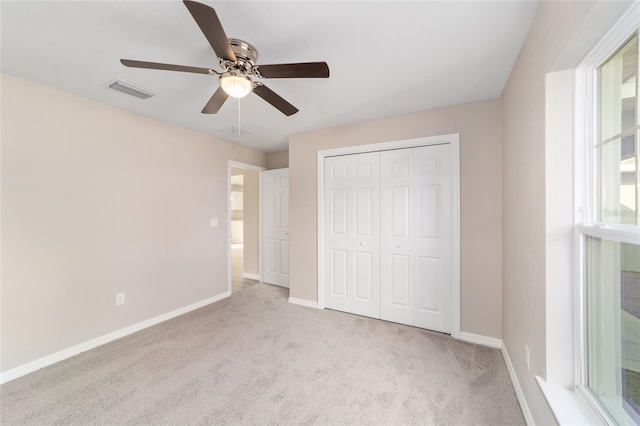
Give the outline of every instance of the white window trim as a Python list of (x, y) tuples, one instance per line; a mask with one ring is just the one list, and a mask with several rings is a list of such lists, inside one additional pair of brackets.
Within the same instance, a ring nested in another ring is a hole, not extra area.
[(605, 424), (615, 425), (616, 423), (586, 385), (588, 370), (586, 343), (585, 268), (585, 238), (592, 237), (634, 244), (640, 244), (640, 236), (637, 231), (637, 226), (607, 225), (597, 222), (597, 211), (599, 187), (599, 169), (596, 164), (594, 150), (598, 125), (598, 116), (597, 112), (598, 96), (596, 84), (597, 78), (597, 69), (637, 31), (640, 23), (640, 5), (635, 3), (585, 59), (576, 70), (576, 119), (574, 146), (575, 150), (574, 165), (574, 188), (575, 206), (574, 215), (576, 227), (574, 246), (575, 259), (576, 335), (576, 379), (575, 388), (578, 394)]
[(637, 230), (606, 226), (599, 224), (577, 224), (577, 228), (580, 233), (587, 236), (622, 242), (636, 245), (640, 244), (640, 237)]
[(576, 204), (573, 195), (577, 191), (574, 173), (567, 174), (567, 164), (572, 165), (575, 171), (580, 163), (576, 158), (575, 144), (576, 132), (574, 117), (576, 113), (576, 70), (568, 70), (548, 74), (546, 78), (546, 113), (545, 134), (546, 178), (545, 199), (547, 204), (545, 216), (547, 233), (546, 250), (546, 344), (546, 364), (545, 377), (536, 377), (537, 382), (559, 424), (603, 424), (603, 421), (575, 389), (580, 377), (576, 361), (579, 346), (576, 334), (580, 322), (576, 302), (581, 298), (576, 292), (578, 279), (576, 271), (575, 243), (580, 240), (575, 225)]
[[(547, 378), (536, 377), (539, 386), (559, 424), (616, 424), (602, 407), (588, 388), (581, 385), (586, 382), (586, 361), (584, 319), (585, 319), (584, 298), (582, 283), (584, 279), (584, 235), (636, 244), (640, 242), (637, 227), (611, 226), (596, 223), (596, 201), (593, 196), (597, 180), (594, 167), (593, 147), (585, 141), (593, 141), (595, 127), (597, 92), (595, 85), (597, 68), (625, 43), (640, 26), (640, 4), (636, 3), (631, 6), (578, 67), (573, 70), (574, 101), (571, 113), (574, 119), (571, 130), (573, 137), (573, 190), (574, 198), (573, 209), (574, 225), (572, 235), (572, 276), (573, 286), (571, 300), (566, 300), (566, 292), (563, 301), (574, 306), (573, 344), (567, 341), (565, 349), (575, 344), (574, 358), (575, 372), (573, 383), (567, 383), (566, 377), (560, 378), (551, 373), (562, 361), (558, 362), (562, 348), (556, 347), (549, 350), (550, 341), (547, 341)], [(554, 298), (557, 294), (553, 295), (547, 294), (547, 309), (549, 309), (549, 297)], [(552, 128), (552, 131), (566, 131), (566, 123), (564, 128)], [(553, 303), (558, 307), (558, 299)]]

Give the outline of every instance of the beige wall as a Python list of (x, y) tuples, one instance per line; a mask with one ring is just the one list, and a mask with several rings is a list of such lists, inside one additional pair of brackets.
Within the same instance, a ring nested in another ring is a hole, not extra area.
[[(548, 246), (554, 237), (544, 221), (550, 207), (545, 204), (545, 184), (545, 175), (561, 174), (562, 170), (547, 170), (551, 165), (545, 163), (545, 77), (548, 72), (577, 66), (623, 8), (630, 4), (619, 2), (563, 2), (551, 1), (541, 3), (529, 33), (502, 95), (503, 125), (503, 341), (536, 424), (553, 424), (555, 421), (535, 381), (535, 375), (545, 377), (547, 372), (546, 348), (547, 340), (546, 329), (555, 325), (546, 323), (546, 259)], [(529, 346), (531, 370), (527, 370), (525, 359), (525, 345)], [(566, 173), (571, 173), (571, 162), (564, 165)]]
[(248, 274), (259, 275), (259, 172), (248, 170), (242, 170), (244, 182), (243, 190), (244, 204), (243, 218), (244, 236), (243, 260), (244, 264), (243, 271)]
[(313, 301), (317, 301), (317, 191), (316, 174), (317, 150), (453, 133), (460, 133), (461, 169), (461, 330), (467, 332), (500, 338), (502, 325), (501, 310), (502, 299), (501, 268), (501, 221), (502, 217), (501, 182), (501, 107), (499, 99), (425, 111), (293, 135), (289, 140), (290, 177), (291, 297)]
[[(224, 293), (227, 289), (228, 214), (227, 209), (227, 160), (266, 166), (266, 154), (129, 112), (2, 74), (1, 123), (1, 193), (2, 201), (1, 306), (2, 372), (39, 358), (162, 314)], [(115, 307), (115, 293), (126, 292), (126, 305)], [(211, 216), (219, 219), (219, 228), (208, 227)]]
[(281, 151), (267, 153), (267, 167), (269, 170), (276, 169), (285, 168), (289, 167), (289, 150), (285, 150)]

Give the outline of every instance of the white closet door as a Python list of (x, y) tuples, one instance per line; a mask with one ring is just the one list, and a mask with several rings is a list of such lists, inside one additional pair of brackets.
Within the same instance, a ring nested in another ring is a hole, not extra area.
[(414, 148), (414, 168), (413, 209), (415, 220), (412, 227), (413, 253), (415, 264), (413, 271), (414, 326), (449, 333), (451, 332), (451, 193), (450, 145), (437, 145)]
[(381, 202), (382, 206), (381, 225), (381, 318), (387, 320), (450, 333), (450, 226), (450, 186), (449, 145), (430, 146), (381, 152)]
[(263, 261), (262, 276), (263, 282), (285, 287), (289, 287), (289, 169), (276, 169), (262, 172), (263, 179), (262, 202), (263, 206), (262, 221), (262, 240), (263, 250), (262, 257)]
[(413, 242), (415, 215), (413, 206), (414, 157), (414, 149), (401, 149), (381, 152), (381, 197), (382, 201), (381, 224), (381, 319), (412, 325), (414, 316), (413, 309), (414, 277), (413, 270), (415, 263), (415, 257), (413, 253)]
[(380, 318), (380, 190), (380, 152), (325, 158), (325, 307), (376, 318)]

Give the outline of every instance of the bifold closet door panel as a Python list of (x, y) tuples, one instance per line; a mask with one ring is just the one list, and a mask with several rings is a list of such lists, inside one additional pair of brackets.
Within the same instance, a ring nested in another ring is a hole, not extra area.
[(402, 323), (444, 332), (450, 332), (450, 224), (450, 186), (449, 145), (432, 146), (384, 151), (381, 155), (381, 319)]
[(446, 144), (414, 148), (413, 215), (415, 219), (411, 229), (413, 244), (412, 252), (414, 261), (413, 276), (414, 280), (413, 287), (414, 321), (415, 326), (448, 333), (451, 332), (451, 191), (450, 146)]
[(381, 311), (381, 318), (387, 320), (404, 324), (413, 325), (413, 297), (414, 289), (413, 285), (414, 277), (413, 271), (414, 263), (412, 235), (414, 231), (413, 187), (414, 175), (414, 150), (409, 148), (381, 152)]
[(325, 234), (324, 245), (325, 307), (375, 318), (380, 317), (380, 181), (380, 152), (370, 153), (325, 158)]

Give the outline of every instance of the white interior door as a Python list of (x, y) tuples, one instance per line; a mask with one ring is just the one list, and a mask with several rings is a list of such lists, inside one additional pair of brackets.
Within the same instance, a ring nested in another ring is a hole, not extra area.
[(262, 274), (263, 282), (289, 288), (289, 169), (276, 169), (263, 172), (263, 185), (262, 198), (263, 210), (262, 214), (263, 252), (262, 257), (263, 261)]
[(379, 271), (380, 249), (380, 153), (366, 153), (354, 155), (335, 157), (325, 159), (325, 301), (325, 307), (376, 318), (380, 318), (380, 276)]

